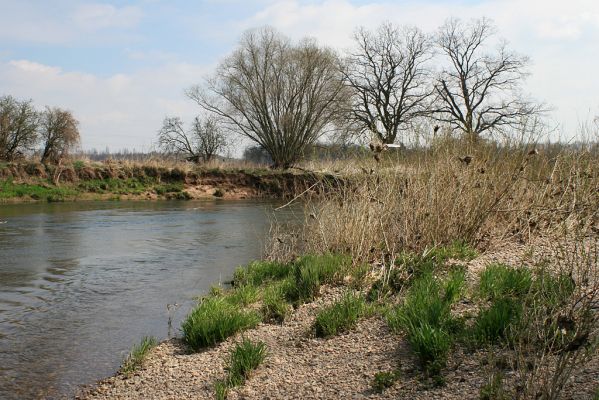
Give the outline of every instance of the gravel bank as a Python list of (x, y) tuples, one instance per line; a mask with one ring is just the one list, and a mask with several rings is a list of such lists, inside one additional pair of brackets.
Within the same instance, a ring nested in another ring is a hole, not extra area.
[[(317, 310), (341, 297), (343, 289), (326, 287), (318, 301), (299, 307), (283, 325), (262, 324), (242, 334), (249, 339), (265, 341), (270, 352), (266, 360), (243, 386), (229, 392), (229, 399), (467, 399), (478, 399), (481, 386), (485, 383), (485, 365), (488, 357), (482, 353), (464, 354), (459, 350), (452, 353), (445, 373), (446, 385), (438, 387), (422, 380), (421, 374), (404, 338), (390, 332), (379, 316), (363, 320), (349, 333), (328, 339), (313, 338), (311, 329)], [(143, 368), (128, 378), (120, 375), (109, 378), (80, 394), (77, 399), (214, 399), (213, 383), (225, 377), (224, 360), (233, 344), (242, 337), (238, 335), (215, 347), (199, 353), (189, 354), (181, 340), (174, 339), (164, 342), (152, 351), (145, 362)], [(592, 399), (599, 384), (599, 356), (595, 353), (594, 360), (575, 373), (565, 389), (564, 399)], [(530, 248), (515, 246), (510, 253), (503, 248), (490, 252), (469, 263), (469, 279), (486, 263), (496, 261), (516, 263), (522, 260), (524, 254), (531, 255)], [(392, 370), (398, 366), (401, 372), (400, 378), (394, 386), (381, 394), (372, 391), (372, 382), (376, 372)], [(468, 307), (468, 304), (458, 304), (458, 308)], [(513, 372), (508, 371), (506, 375), (508, 380)]]

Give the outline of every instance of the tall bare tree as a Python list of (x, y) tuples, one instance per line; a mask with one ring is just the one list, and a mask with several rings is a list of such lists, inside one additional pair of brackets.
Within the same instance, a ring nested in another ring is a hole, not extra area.
[(431, 57), (431, 41), (417, 28), (398, 27), (388, 22), (379, 26), (377, 30), (371, 32), (361, 27), (354, 35), (355, 47), (347, 57), (343, 71), (344, 81), (351, 88), (350, 115), (361, 132), (373, 132), (381, 142), (388, 144), (394, 143), (399, 133), (407, 128), (415, 117), (422, 116), (427, 109), (427, 101), (432, 93), (429, 82), (430, 72), (427, 64)]
[(269, 153), (276, 168), (289, 168), (300, 158), (305, 147), (314, 142), (328, 130), (338, 108), (334, 104), (344, 89), (339, 74), (338, 59), (333, 51), (320, 47), (312, 40), (305, 39), (295, 44), (271, 28), (247, 31), (241, 38), (238, 48), (220, 64), (213, 78), (208, 80), (206, 87), (195, 86), (188, 91), (188, 96), (205, 109), (221, 117), (229, 129), (236, 131), (257, 143)]
[(69, 151), (78, 144), (80, 140), (80, 136), (78, 128), (78, 122), (73, 116), (71, 112), (63, 109), (46, 107), (46, 110), (42, 113), (40, 128), (40, 135), (43, 143), (43, 147), (41, 159), (41, 163), (52, 162), (57, 163), (68, 155)]
[(505, 42), (501, 42), (496, 51), (487, 54), (485, 45), (495, 32), (490, 20), (484, 18), (465, 23), (458, 19), (448, 19), (440, 29), (437, 38), (437, 45), (448, 62), (436, 81), (435, 88), (437, 104), (435, 118), (439, 121), (449, 123), (453, 128), (461, 131), (472, 140), (476, 140), (484, 133), (506, 125), (516, 125), (521, 118), (541, 111), (539, 106), (523, 99), (521, 92), (521, 85), (527, 74), (525, 70), (529, 62), (528, 58), (508, 50)]
[(219, 126), (217, 120), (213, 117), (209, 117), (202, 119), (198, 116), (196, 116), (189, 132), (184, 129), (183, 123), (179, 117), (166, 117), (158, 134), (158, 143), (160, 148), (166, 152), (182, 156), (188, 161), (192, 161), (198, 163), (202, 161), (206, 162), (211, 160), (228, 146), (227, 138), (224, 132)]
[(31, 101), (20, 101), (10, 96), (0, 97), (0, 160), (6, 160), (10, 161), (23, 156), (25, 152), (32, 150), (38, 141), (38, 135), (37, 131), (39, 122), (39, 114), (35, 109)]

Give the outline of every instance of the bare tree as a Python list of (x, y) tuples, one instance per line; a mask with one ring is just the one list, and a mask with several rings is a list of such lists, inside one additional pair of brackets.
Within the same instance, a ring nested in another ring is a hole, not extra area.
[(38, 140), (38, 136), (37, 132), (39, 121), (39, 113), (35, 110), (31, 101), (20, 101), (10, 96), (0, 97), (0, 160), (6, 160), (10, 161), (22, 157), (26, 151), (32, 150)]
[(158, 134), (158, 143), (160, 148), (165, 152), (183, 156), (186, 160), (198, 163), (202, 161), (206, 162), (211, 160), (228, 146), (228, 142), (225, 133), (219, 126), (216, 119), (212, 117), (205, 118), (203, 121), (198, 115), (194, 120), (190, 131), (185, 131), (183, 123), (179, 117), (166, 117)]
[(344, 81), (351, 89), (350, 116), (361, 132), (369, 131), (374, 133), (379, 140), (386, 144), (394, 143), (400, 131), (405, 130), (414, 118), (423, 115), (427, 108), (427, 101), (432, 93), (429, 83), (430, 72), (426, 64), (432, 57), (430, 40), (417, 28), (401, 28), (386, 22), (375, 31), (371, 31), (361, 28), (355, 33), (354, 39), (356, 46), (348, 56), (343, 71)]
[(41, 160), (42, 163), (49, 162), (59, 163), (64, 157), (68, 156), (69, 151), (78, 144), (80, 140), (80, 136), (78, 128), (78, 122), (73, 116), (71, 112), (63, 109), (46, 107), (46, 110), (42, 113), (40, 128), (40, 135), (43, 142), (43, 148)]
[(453, 128), (461, 131), (472, 140), (476, 140), (485, 132), (504, 126), (517, 124), (521, 118), (541, 111), (539, 106), (523, 99), (519, 88), (527, 74), (525, 70), (529, 61), (527, 57), (519, 55), (508, 50), (505, 42), (501, 42), (497, 50), (492, 54), (485, 53), (485, 44), (494, 33), (494, 26), (485, 18), (466, 24), (457, 19), (450, 19), (440, 28), (436, 43), (448, 62), (446, 68), (442, 70), (435, 84), (437, 105), (435, 117), (438, 121), (449, 123)]
[(236, 131), (256, 142), (270, 154), (275, 168), (289, 168), (300, 158), (305, 147), (318, 139), (331, 127), (334, 114), (338, 112), (335, 102), (344, 88), (339, 76), (338, 59), (333, 51), (320, 47), (312, 40), (305, 39), (295, 44), (271, 28), (247, 31), (242, 37), (238, 48), (220, 64), (213, 78), (208, 80), (206, 88), (196, 86), (188, 91), (188, 96), (205, 109), (221, 117), (229, 129)]

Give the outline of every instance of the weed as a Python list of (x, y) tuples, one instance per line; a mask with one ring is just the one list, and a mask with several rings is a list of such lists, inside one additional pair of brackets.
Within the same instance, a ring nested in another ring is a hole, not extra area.
[(153, 337), (144, 337), (139, 344), (135, 345), (125, 360), (122, 366), (120, 371), (124, 374), (129, 374), (137, 369), (142, 365), (143, 361), (151, 349), (157, 345), (157, 340)]
[(316, 336), (321, 337), (326, 337), (333, 336), (351, 329), (357, 322), (359, 318), (363, 316), (366, 310), (365, 302), (363, 298), (348, 292), (344, 294), (343, 298), (332, 305), (323, 309), (317, 314), (314, 326)]
[(398, 369), (394, 371), (387, 371), (377, 372), (374, 377), (373, 383), (372, 384), (373, 388), (376, 392), (381, 393), (386, 389), (392, 387), (396, 381), (400, 378), (400, 373)]
[(222, 341), (239, 331), (253, 327), (260, 321), (260, 318), (255, 312), (242, 310), (237, 307), (232, 305), (224, 299), (219, 297), (210, 297), (202, 300), (200, 304), (194, 309), (190, 313), (182, 324), (184, 339), (193, 350), (197, 351), (205, 347), (213, 345)]
[(217, 188), (214, 193), (214, 197), (223, 198), (225, 194), (224, 190)]

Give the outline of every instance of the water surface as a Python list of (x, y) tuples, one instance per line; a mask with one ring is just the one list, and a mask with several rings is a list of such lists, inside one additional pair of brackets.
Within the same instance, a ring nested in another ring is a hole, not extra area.
[(167, 338), (169, 315), (167, 304), (180, 304), (173, 314), (173, 333), (177, 334), (180, 322), (194, 302), (194, 297), (206, 292), (211, 284), (229, 279), (234, 268), (261, 255), (262, 243), (273, 206), (266, 202), (244, 201), (172, 202), (106, 202), (0, 205), (0, 399), (57, 398), (72, 395), (77, 387), (114, 373), (129, 349), (145, 335)]

